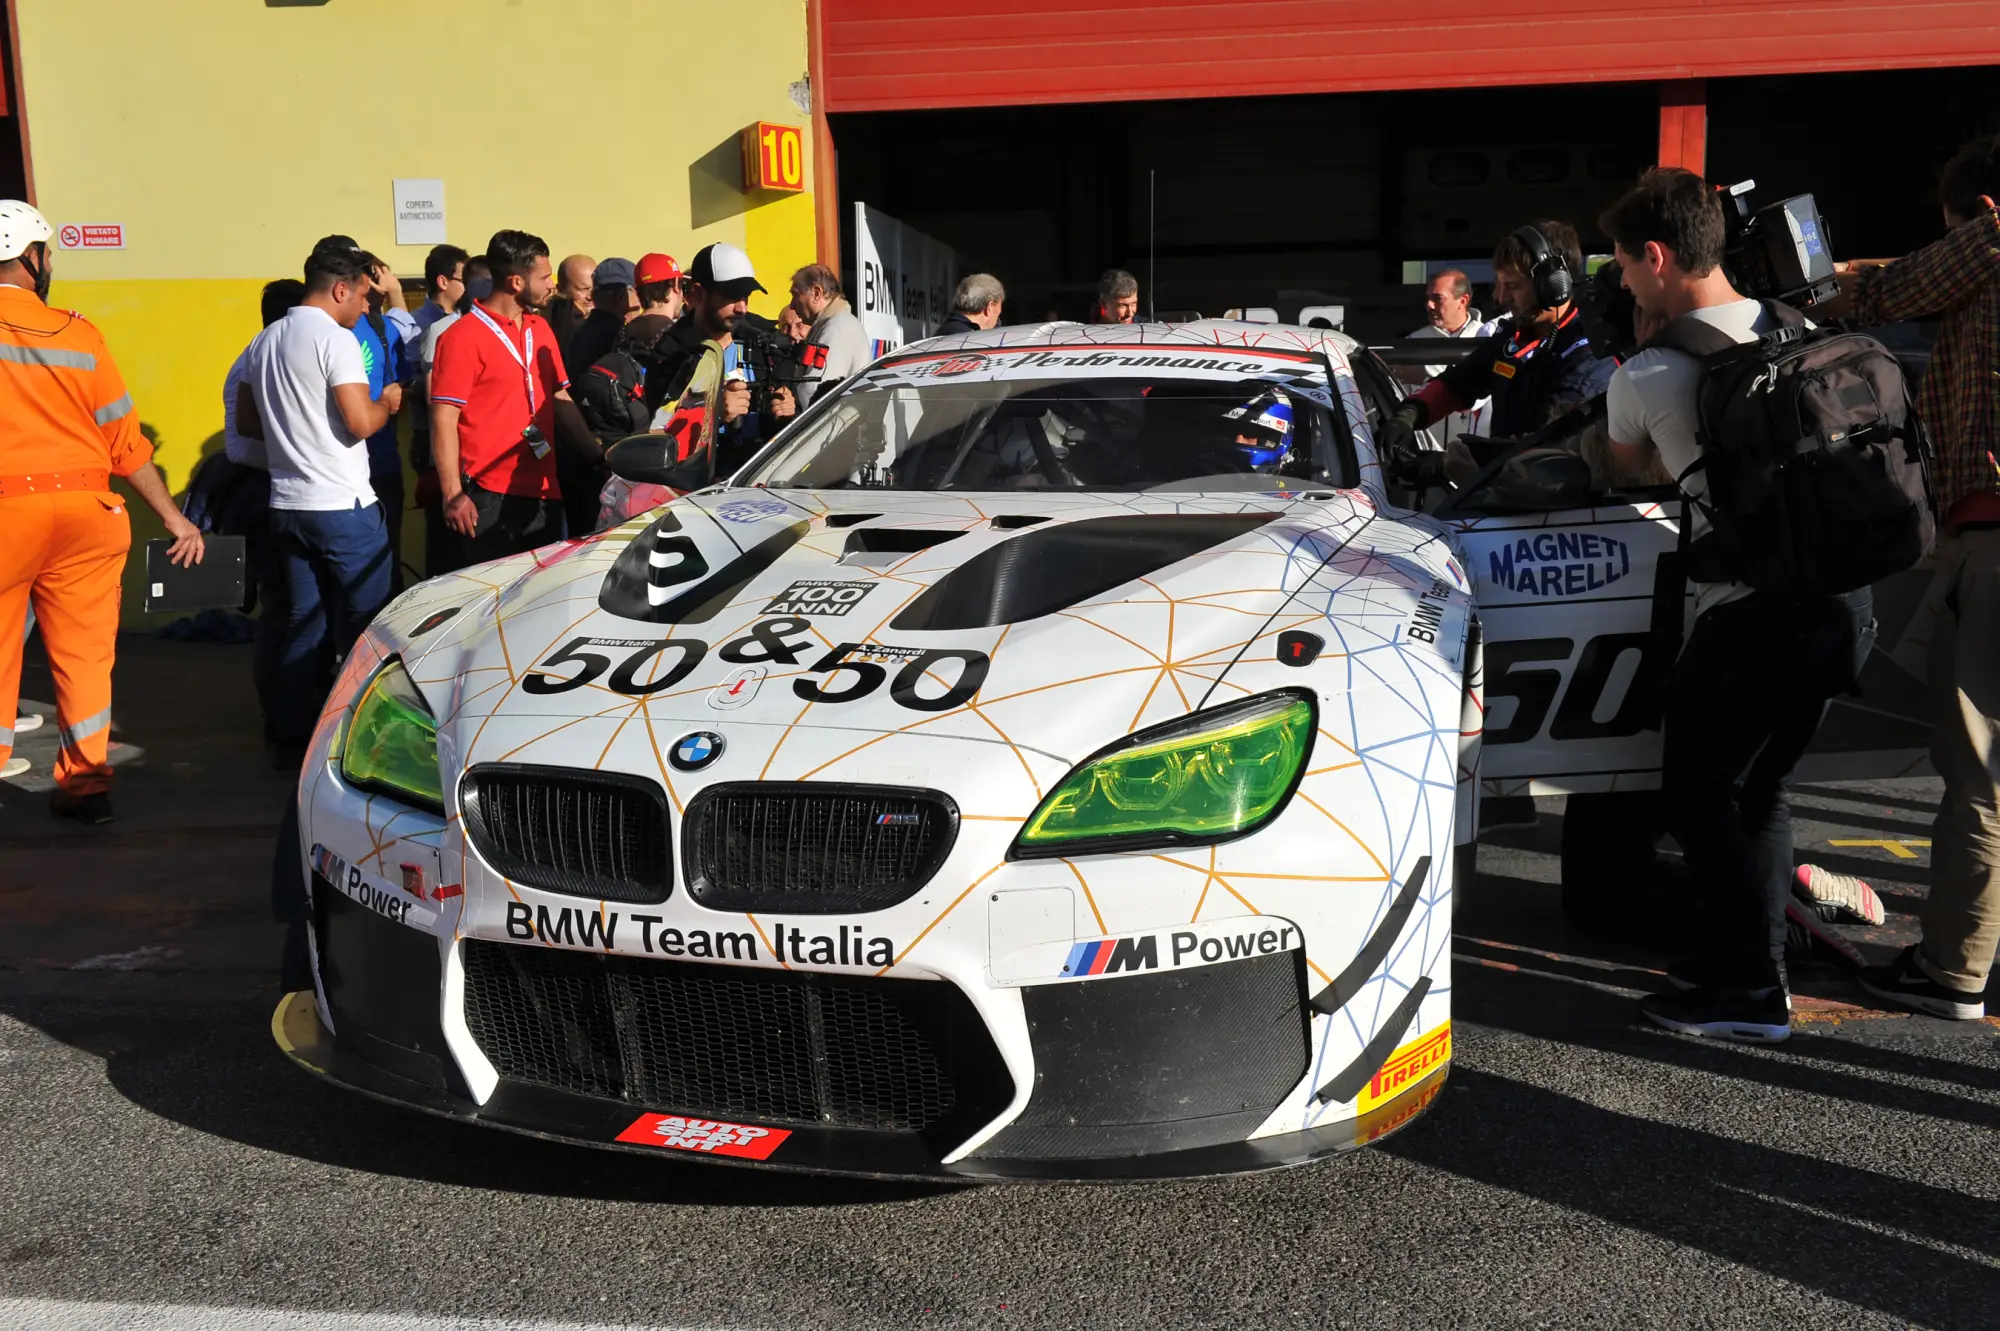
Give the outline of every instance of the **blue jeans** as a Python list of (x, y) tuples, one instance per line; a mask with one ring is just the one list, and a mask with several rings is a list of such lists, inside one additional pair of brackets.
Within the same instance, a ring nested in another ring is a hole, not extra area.
[(346, 510), (271, 510), (269, 529), (287, 599), (275, 698), (274, 737), (279, 743), (302, 743), (310, 738), (337, 664), (390, 597), (391, 556), (384, 516), (379, 504), (358, 505)]

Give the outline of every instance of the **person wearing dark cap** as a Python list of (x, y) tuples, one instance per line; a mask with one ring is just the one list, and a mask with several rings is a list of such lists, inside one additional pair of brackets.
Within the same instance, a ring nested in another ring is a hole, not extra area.
[(563, 349), (565, 364), (580, 369), (592, 364), (612, 348), (620, 331), (641, 309), (635, 266), (629, 260), (614, 257), (603, 260), (595, 268), (591, 298), (592, 310), (573, 330)]
[[(655, 251), (644, 256), (635, 268), (638, 311), (617, 330), (612, 345), (588, 363), (580, 362), (573, 392), (588, 424), (605, 445), (645, 430), (674, 380), (677, 370), (690, 369), (703, 343), (691, 320), (683, 321), (686, 303), (680, 286), (685, 275), (672, 257)], [(684, 322), (684, 338), (675, 336), (677, 325)]]

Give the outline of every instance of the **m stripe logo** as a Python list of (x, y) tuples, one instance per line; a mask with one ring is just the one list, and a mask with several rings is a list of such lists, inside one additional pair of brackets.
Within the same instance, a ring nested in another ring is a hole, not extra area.
[(1061, 972), (1064, 977), (1076, 978), (1158, 967), (1158, 939), (1154, 934), (1135, 938), (1102, 939), (1075, 943)]

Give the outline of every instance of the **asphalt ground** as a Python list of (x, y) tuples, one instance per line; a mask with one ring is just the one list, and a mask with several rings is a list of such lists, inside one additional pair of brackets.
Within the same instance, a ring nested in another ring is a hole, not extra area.
[[(290, 1067), (269, 1039), (278, 933), (266, 917), (269, 850), (289, 784), (264, 768), (245, 649), (132, 638), (121, 645), (119, 822), (94, 832), (51, 821), (34, 791), (0, 785), (0, 1326), (304, 1328), (399, 1331), (473, 1324), (771, 1327), (1923, 1326), (1990, 1329), (2000, 1309), (2000, 1027), (1871, 1014), (1837, 973), (1802, 974), (1798, 1033), (1776, 1050), (1713, 1045), (1636, 1027), (1632, 1005), (1698, 918), (1663, 909), (1632, 939), (1585, 938), (1564, 925), (1555, 887), (1562, 801), (1545, 801), (1537, 828), (1494, 834), (1458, 910), (1454, 1071), (1431, 1113), (1381, 1146), (1289, 1172), (1182, 1184), (967, 1188), (829, 1181), (590, 1151), (431, 1119), (342, 1092)], [(1863, 870), (1889, 900), (1892, 925), (1860, 942), (1879, 955), (1910, 934), (1908, 912), (1924, 885), (1934, 780), (1813, 786), (1800, 794), (1800, 846), (1829, 867)], [(49, 698), (46, 671), (30, 666), (27, 695)]]

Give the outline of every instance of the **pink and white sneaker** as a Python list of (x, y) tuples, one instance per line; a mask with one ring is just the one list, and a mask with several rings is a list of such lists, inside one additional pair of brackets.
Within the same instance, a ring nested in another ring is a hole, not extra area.
[(1856, 922), (1879, 926), (1885, 922), (1886, 913), (1880, 897), (1865, 881), (1853, 876), (1834, 873), (1814, 865), (1798, 866), (1793, 885), (1794, 895), (1814, 909), (1822, 920), (1829, 922), (1844, 918)]

